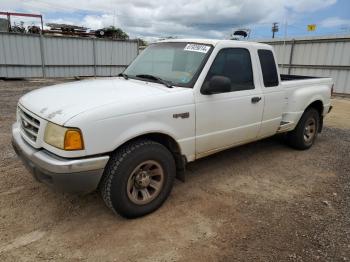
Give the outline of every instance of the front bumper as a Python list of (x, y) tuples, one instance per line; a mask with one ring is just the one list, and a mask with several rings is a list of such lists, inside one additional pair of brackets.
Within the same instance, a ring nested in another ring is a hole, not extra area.
[(80, 193), (88, 193), (96, 190), (103, 173), (105, 167), (109, 159), (109, 156), (100, 156), (87, 158), (73, 159), (62, 158), (51, 153), (43, 149), (36, 149), (29, 145), (21, 136), (20, 127), (18, 123), (15, 123), (12, 128), (12, 144), (15, 151), (27, 168), (32, 174), (36, 180), (40, 181), (61, 191)]

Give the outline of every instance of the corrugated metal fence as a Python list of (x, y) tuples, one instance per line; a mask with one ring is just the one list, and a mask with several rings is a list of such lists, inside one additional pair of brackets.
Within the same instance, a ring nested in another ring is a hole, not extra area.
[(6, 33), (0, 33), (0, 77), (10, 78), (33, 77), (62, 77), (85, 76), (109, 76), (118, 74), (138, 55), (138, 42), (134, 40), (123, 41), (117, 40), (69, 37), (55, 36), (47, 36)]
[[(138, 54), (138, 41), (130, 41), (54, 36), (46, 36), (6, 33), (0, 32), (0, 77), (12, 78), (29, 77), (61, 77), (84, 76), (109, 76), (119, 74)], [(308, 38), (301, 38), (282, 40), (260, 40), (274, 46), (281, 72), (285, 74), (294, 74), (314, 76), (331, 76), (335, 81), (335, 92), (340, 93), (350, 94), (350, 35), (345, 36)]]
[(335, 92), (337, 93), (350, 94), (350, 35), (343, 36), (310, 38), (301, 38), (282, 40), (263, 40), (259, 41), (272, 45), (274, 47), (281, 73), (286, 74), (290, 74), (325, 77), (330, 76), (335, 80)]

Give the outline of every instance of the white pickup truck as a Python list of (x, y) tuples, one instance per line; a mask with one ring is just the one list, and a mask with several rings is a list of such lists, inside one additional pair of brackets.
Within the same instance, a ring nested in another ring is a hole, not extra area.
[(170, 194), (175, 176), (183, 180), (186, 164), (219, 151), (285, 132), (288, 143), (296, 149), (307, 149), (312, 146), (318, 133), (322, 130), (323, 118), (331, 109), (331, 96), (333, 81), (329, 78), (317, 78), (287, 75), (279, 75), (272, 47), (264, 44), (229, 40), (177, 40), (162, 41), (151, 45), (141, 53), (119, 77), (87, 80), (56, 85), (32, 91), (20, 98), (17, 110), (17, 120), (12, 129), (14, 149), (37, 180), (62, 190), (87, 193), (98, 189), (108, 207), (125, 217), (136, 217), (144, 215), (158, 209)]

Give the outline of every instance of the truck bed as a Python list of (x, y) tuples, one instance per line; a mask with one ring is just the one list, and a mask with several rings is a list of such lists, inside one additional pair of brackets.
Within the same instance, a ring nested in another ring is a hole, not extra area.
[(281, 86), (285, 87), (286, 95), (286, 105), (284, 111), (282, 120), (283, 124), (283, 128), (281, 125), (279, 132), (284, 132), (288, 131), (293, 130), (303, 113), (306, 107), (313, 101), (321, 101), (324, 108), (324, 112), (328, 112), (330, 106), (330, 102), (331, 88), (333, 84), (333, 80), (331, 78), (323, 77), (316, 77), (296, 75), (285, 75), (281, 74)]
[(285, 81), (300, 80), (314, 79), (319, 78), (323, 78), (321, 77), (306, 76), (298, 75), (294, 75), (280, 74), (281, 81)]
[(318, 86), (323, 85), (327, 85), (331, 86), (333, 82), (332, 78), (322, 77), (306, 76), (298, 75), (294, 75), (280, 74), (281, 82), (281, 86), (282, 84), (285, 88), (292, 89), (301, 88), (306, 87), (318, 85)]

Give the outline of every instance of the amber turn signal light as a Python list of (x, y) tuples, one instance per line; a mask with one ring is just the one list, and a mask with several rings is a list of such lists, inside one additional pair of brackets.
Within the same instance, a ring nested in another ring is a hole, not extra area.
[(80, 130), (67, 130), (65, 134), (64, 145), (64, 150), (80, 150), (84, 149), (83, 139)]

